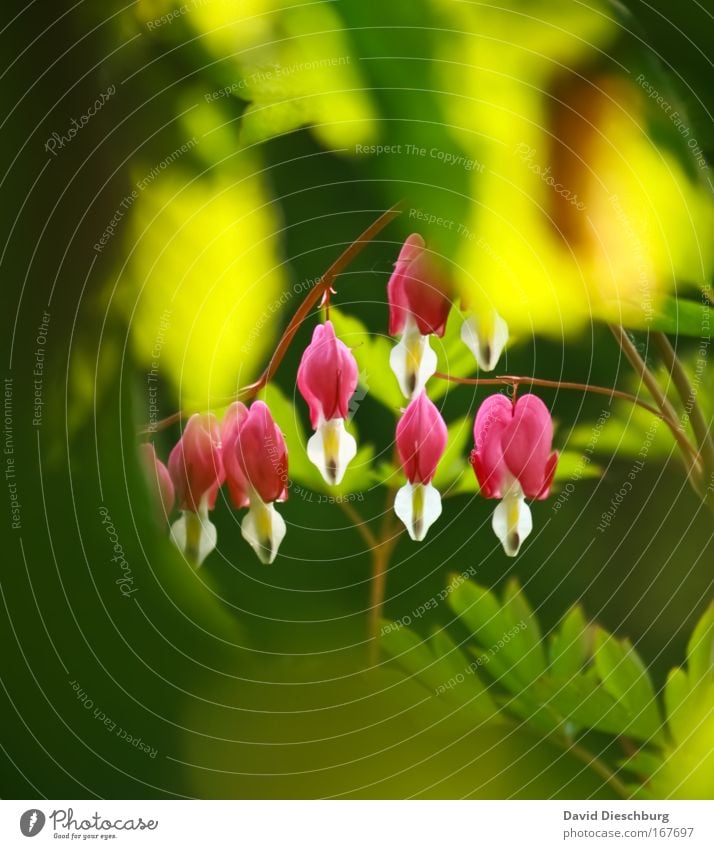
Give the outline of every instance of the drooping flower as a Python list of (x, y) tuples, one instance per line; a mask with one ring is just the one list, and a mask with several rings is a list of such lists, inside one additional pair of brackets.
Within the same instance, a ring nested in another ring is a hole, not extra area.
[(170, 453), (168, 468), (174, 486), (176, 498), (183, 515), (172, 525), (171, 535), (174, 542), (195, 565), (200, 565), (215, 547), (217, 539), (216, 527), (208, 520), (208, 512), (214, 507), (218, 491), (225, 477), (222, 459), (220, 429), (214, 414), (193, 414), (188, 421), (181, 437)]
[(391, 335), (400, 335), (400, 342), (391, 350), (390, 365), (398, 380), (402, 392), (409, 399), (416, 397), (437, 369), (437, 358), (429, 343), (429, 335), (443, 336), (451, 304), (443, 282), (434, 268), (423, 239), (419, 234), (411, 234), (402, 247), (387, 287), (390, 312), (389, 331)]
[(248, 408), (242, 403), (237, 401), (231, 404), (227, 409), (221, 424), (222, 456), (226, 481), (233, 505), (238, 509), (249, 506), (249, 486), (236, 453), (236, 445), (239, 431), (249, 414)]
[(394, 507), (397, 515), (405, 525), (411, 538), (416, 541), (423, 540), (429, 528), (438, 518), (442, 511), (440, 493), (431, 483), (447, 444), (447, 427), (438, 409), (423, 391), (409, 404), (398, 423), (396, 430), (396, 448), (408, 482), (397, 493)]
[(255, 401), (249, 409), (237, 402), (229, 408), (224, 426), (225, 441), (224, 450), (227, 479), (233, 502), (238, 507), (248, 506), (249, 510), (241, 525), (241, 533), (263, 563), (273, 563), (286, 532), (285, 521), (274, 508), (274, 502), (287, 500), (288, 460), (284, 436), (274, 421), (267, 405), (261, 401)]
[(558, 455), (552, 448), (553, 425), (547, 406), (537, 396), (530, 394), (523, 395), (514, 403), (502, 394), (497, 394), (485, 399), (477, 413), (474, 426), (475, 447), (471, 455), (471, 462), (481, 488), (481, 494), (488, 498), (501, 499), (493, 514), (492, 526), (507, 555), (516, 556), (524, 539), (532, 531), (532, 516), (525, 498), (544, 499), (548, 496), (557, 465)]
[(317, 467), (328, 484), (341, 484), (347, 466), (357, 453), (355, 438), (345, 430), (349, 402), (356, 389), (358, 381), (358, 368), (354, 356), (348, 347), (336, 337), (332, 323), (328, 320), (324, 324), (316, 326), (310, 343), (303, 353), (297, 375), (298, 389), (309, 406), (311, 422), (315, 432), (308, 441), (307, 448), (308, 457)]
[(472, 352), (480, 369), (487, 372), (495, 368), (508, 341), (509, 335), (508, 325), (494, 308), (486, 308), (480, 311), (469, 314), (462, 323), (460, 334), (462, 340)]
[(141, 460), (149, 488), (156, 502), (160, 506), (162, 515), (167, 517), (173, 509), (175, 498), (174, 486), (166, 465), (158, 458), (153, 443), (146, 442), (139, 446)]

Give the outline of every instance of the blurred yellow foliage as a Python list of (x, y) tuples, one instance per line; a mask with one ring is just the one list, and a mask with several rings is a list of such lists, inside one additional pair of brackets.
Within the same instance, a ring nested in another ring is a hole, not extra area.
[(516, 333), (542, 331), (555, 335), (580, 328), (594, 316), (645, 327), (660, 299), (676, 282), (701, 283), (712, 268), (712, 253), (708, 236), (714, 219), (711, 194), (687, 174), (683, 162), (655, 143), (648, 131), (645, 99), (641, 87), (624, 74), (601, 76), (591, 69), (619, 32), (616, 22), (606, 9), (558, 1), (549, 5), (547, 20), (527, 15), (524, 4), (455, 4), (434, 0), (435, 5), (461, 29), (456, 52), (452, 35), (437, 72), (443, 89), (446, 119), (457, 139), (483, 167), (472, 172), (471, 190), (475, 199), (456, 261), (458, 284), (466, 301), (474, 307), (495, 306)]
[(370, 98), (350, 48), (349, 39), (337, 14), (328, 3), (285, 4), (276, 0), (253, 0), (236, 5), (224, 2), (207, 2), (198, 5), (191, 13), (191, 22), (210, 51), (221, 59), (235, 64), (236, 79), (231, 85), (231, 92), (250, 103), (241, 121), (241, 139), (246, 145), (308, 124), (325, 147), (337, 149), (373, 138), (375, 117)]
[(135, 353), (141, 365), (168, 379), (179, 391), (183, 410), (204, 410), (224, 404), (240, 384), (250, 381), (260, 366), (278, 330), (280, 315), (276, 303), (285, 288), (285, 273), (277, 253), (279, 222), (259, 177), (252, 171), (250, 160), (244, 155), (235, 169), (205, 177), (194, 177), (175, 163), (140, 192), (132, 210), (130, 256), (124, 276), (121, 299), (130, 324)]

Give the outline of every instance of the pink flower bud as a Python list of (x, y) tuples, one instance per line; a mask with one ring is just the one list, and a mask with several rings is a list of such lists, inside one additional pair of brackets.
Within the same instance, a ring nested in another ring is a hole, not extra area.
[[(267, 405), (261, 401), (255, 401), (245, 415), (238, 410), (234, 415), (242, 421), (237, 429), (234, 454), (244, 482), (248, 486), (248, 497), (252, 488), (264, 503), (286, 500), (288, 472), (287, 448), (283, 434), (275, 423)], [(245, 484), (239, 483), (239, 487)]]
[(411, 315), (421, 335), (435, 334), (440, 337), (444, 335), (447, 320), (451, 305), (443, 281), (436, 272), (425, 248), (425, 242), (419, 234), (412, 234), (406, 240), (401, 250), (388, 284), (388, 298), (390, 309), (390, 318), (389, 331), (391, 335), (399, 335), (403, 333)]
[(190, 417), (179, 441), (173, 448), (169, 457), (168, 468), (174, 485), (179, 508), (193, 512), (199, 512), (202, 500), (206, 499), (206, 505), (210, 510), (214, 506), (218, 490), (224, 479), (224, 471), (221, 453), (221, 441), (219, 424), (213, 414), (195, 414)]
[(358, 380), (358, 368), (354, 356), (348, 347), (336, 337), (332, 323), (328, 320), (324, 324), (316, 326), (310, 343), (303, 353), (297, 375), (297, 384), (300, 392), (309, 406), (312, 426), (316, 429), (324, 421), (347, 418), (349, 401), (356, 389)]
[(158, 459), (153, 444), (147, 442), (139, 445), (141, 461), (146, 475), (149, 488), (158, 504), (160, 504), (165, 515), (169, 515), (173, 507), (175, 499), (174, 486), (167, 468), (163, 462)]
[(447, 442), (447, 427), (438, 409), (427, 396), (424, 390), (407, 407), (396, 428), (396, 446), (406, 476), (410, 483), (430, 483), (435, 474), (439, 462), (445, 450)]
[(423, 540), (429, 528), (439, 517), (442, 509), (440, 495), (431, 483), (447, 444), (447, 427), (439, 411), (423, 391), (410, 403), (397, 425), (396, 434), (396, 447), (408, 482), (396, 494), (394, 508), (397, 515), (404, 523), (411, 538), (416, 541)]
[(222, 456), (226, 479), (232, 502), (238, 510), (249, 505), (249, 485), (237, 456), (237, 444), (239, 431), (249, 414), (248, 408), (241, 402), (234, 402), (227, 409), (221, 425), (222, 449)]
[(496, 394), (486, 399), (479, 408), (474, 425), (475, 448), (470, 458), (483, 495), (488, 498), (501, 498), (505, 490), (512, 481), (517, 481), (524, 495), (531, 498), (544, 499), (548, 496), (557, 464), (558, 454), (551, 451), (553, 430), (551, 416), (545, 404), (535, 395), (527, 394), (520, 397), (515, 404), (502, 394)]

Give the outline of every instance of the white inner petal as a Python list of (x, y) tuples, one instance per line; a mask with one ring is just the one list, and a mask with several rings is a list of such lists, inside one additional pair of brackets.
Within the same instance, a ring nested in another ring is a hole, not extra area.
[(170, 531), (170, 538), (191, 563), (197, 567), (201, 565), (209, 554), (215, 549), (217, 542), (217, 530), (208, 517), (208, 512), (204, 499), (198, 513), (184, 510), (180, 518), (172, 524)]
[(504, 496), (495, 509), (492, 520), (492, 528), (502, 544), (505, 552), (508, 556), (513, 557), (517, 555), (522, 543), (532, 531), (532, 514), (519, 484), (515, 481), (506, 491)]
[(429, 337), (421, 335), (414, 320), (410, 317), (407, 322), (404, 332), (398, 344), (394, 346), (390, 354), (390, 366), (398, 380), (401, 391), (409, 399), (416, 397), (424, 388), (427, 382), (437, 369), (437, 354), (430, 348)]
[(357, 444), (353, 436), (346, 431), (344, 419), (334, 418), (320, 423), (317, 429), (307, 442), (307, 453), (310, 460), (319, 470), (324, 480), (331, 485), (337, 485), (341, 483), (348, 465), (357, 453)]
[(264, 503), (257, 494), (252, 493), (249, 510), (242, 522), (241, 527), (242, 536), (252, 547), (263, 564), (271, 564), (275, 560), (280, 545), (286, 534), (286, 525), (284, 519), (275, 509), (273, 503)]
[(509, 336), (508, 326), (506, 322), (493, 308), (478, 315), (470, 315), (464, 321), (461, 327), (461, 339), (473, 353), (479, 367), (482, 371), (492, 371), (496, 366), (507, 343)]
[(431, 484), (415, 484), (407, 483), (398, 490), (394, 505), (395, 513), (404, 524), (413, 541), (422, 541), (433, 523), (438, 519), (442, 511), (441, 498), (438, 490)]

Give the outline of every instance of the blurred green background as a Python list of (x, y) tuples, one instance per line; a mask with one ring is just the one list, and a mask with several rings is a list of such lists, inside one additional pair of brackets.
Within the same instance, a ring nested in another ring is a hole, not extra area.
[[(439, 255), (466, 304), (494, 303), (517, 335), (499, 372), (626, 386), (633, 383), (603, 318), (645, 327), (636, 279), (644, 267), (652, 306), (670, 292), (693, 298), (712, 278), (712, 201), (708, 160), (714, 155), (711, 14), (696, 2), (571, 3), (339, 2), (280, 4), (266, 0), (78, 4), (59, 1), (49, 11), (19, 4), (2, 31), (2, 254), (6, 357), (5, 446), (21, 507), (20, 529), (5, 518), (0, 616), (1, 703), (0, 794), (4, 797), (602, 797), (612, 794), (595, 773), (526, 729), (475, 729), (389, 665), (367, 669), (370, 552), (338, 507), (296, 490), (281, 510), (290, 528), (275, 565), (262, 568), (240, 536), (238, 517), (221, 498), (214, 514), (220, 548), (194, 573), (164, 537), (138, 465), (136, 430), (150, 418), (147, 376), (156, 369), (160, 413), (223, 408), (238, 387), (256, 378), (300, 299), (295, 290), (314, 279), (380, 212), (404, 198), (404, 212), (339, 279), (336, 303), (378, 335), (387, 335), (386, 282), (403, 237), (418, 229)], [(536, 530), (517, 560), (506, 560), (490, 529), (491, 504), (467, 493), (447, 499), (441, 520), (421, 547), (401, 538), (389, 567), (385, 613), (399, 620), (439, 594), (451, 574), (469, 570), (482, 586), (497, 587), (517, 575), (546, 632), (578, 600), (591, 618), (636, 644), (659, 688), (712, 595), (712, 519), (688, 488), (666, 439), (651, 456), (606, 533), (595, 530), (632, 465), (631, 456), (598, 456), (602, 479), (581, 481), (559, 511), (549, 501), (534, 507)], [(557, 420), (556, 445), (584, 446), (607, 399), (543, 390)], [(369, 372), (354, 425), (380, 461), (391, 455), (394, 413), (371, 394)], [(523, 143), (588, 205), (580, 216), (512, 151)], [(110, 514), (137, 589), (128, 599), (119, 593), (101, 506)], [(275, 381), (286, 398), (294, 398), (296, 364), (313, 328), (303, 326)], [(461, 387), (443, 400), (447, 420), (472, 414), (484, 393)], [(458, 638), (461, 627), (442, 603), (412, 626), (421, 634), (444, 625)], [(352, 504), (368, 519), (379, 519), (386, 491), (370, 484)], [(153, 440), (164, 460), (179, 431), (173, 427)], [(277, 422), (308, 421), (300, 398)], [(42, 348), (41, 423), (35, 413), (38, 348)], [(454, 223), (426, 226), (416, 209)], [(398, 152), (369, 153), (369, 145), (402, 146)], [(620, 197), (626, 218), (619, 220), (608, 198)], [(650, 96), (653, 89), (674, 107), (668, 112)], [(682, 341), (680, 350), (694, 354), (697, 340)], [(46, 310), (46, 341), (37, 340)], [(687, 136), (671, 118), (681, 113)]]

